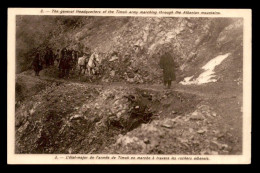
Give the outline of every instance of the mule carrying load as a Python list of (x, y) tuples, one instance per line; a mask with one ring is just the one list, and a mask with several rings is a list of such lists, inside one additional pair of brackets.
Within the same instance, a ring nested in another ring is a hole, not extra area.
[[(85, 74), (86, 70), (88, 71), (88, 75), (98, 75), (100, 71), (101, 60), (96, 50), (94, 50), (92, 54), (89, 48), (85, 48), (84, 52), (73, 50), (75, 49), (69, 49), (67, 48), (68, 46), (61, 49), (57, 49), (54, 53), (52, 49), (47, 46), (46, 50), (44, 51), (43, 60), (43, 61), (46, 65), (46, 67), (56, 64), (55, 66), (58, 66), (59, 70), (59, 77), (62, 78), (69, 78), (70, 76), (70, 71), (73, 71), (73, 75), (79, 66), (79, 75), (81, 75), (83, 70), (83, 74)], [(34, 67), (36, 71), (36, 75), (38, 75), (38, 69), (39, 69), (37, 65), (34, 66)], [(37, 64), (37, 59), (36, 57), (35, 64)], [(57, 64), (55, 62), (56, 60)]]

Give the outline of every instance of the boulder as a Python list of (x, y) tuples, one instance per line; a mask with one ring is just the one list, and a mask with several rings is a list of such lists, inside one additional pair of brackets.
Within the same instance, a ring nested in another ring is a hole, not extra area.
[(205, 118), (202, 114), (196, 111), (192, 113), (189, 118), (191, 120), (196, 120), (194, 121), (199, 120), (204, 120)]

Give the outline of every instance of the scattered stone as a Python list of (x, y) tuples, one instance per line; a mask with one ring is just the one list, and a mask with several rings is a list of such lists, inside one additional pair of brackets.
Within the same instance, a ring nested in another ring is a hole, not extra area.
[(177, 120), (175, 119), (173, 119), (171, 120), (173, 124), (176, 124), (177, 122)]
[(119, 59), (118, 58), (117, 56), (113, 56), (109, 61), (111, 62)]
[(79, 119), (84, 115), (77, 114), (73, 116), (69, 119), (71, 120), (75, 120)]
[(189, 117), (185, 117), (184, 120), (186, 122), (190, 120)]
[(219, 138), (225, 137), (224, 136), (224, 134), (222, 133), (220, 133), (216, 136)]
[(196, 111), (194, 112), (193, 112), (189, 118), (191, 120), (203, 120), (206, 118), (201, 114), (200, 114)]
[(34, 115), (32, 114), (36, 111), (35, 110), (33, 107), (30, 111), (29, 109), (29, 114), (32, 115)]
[(197, 133), (202, 134), (206, 132), (205, 130), (198, 130)]
[(70, 147), (68, 151), (69, 153), (70, 155), (72, 153), (72, 149)]
[(191, 128), (189, 128), (189, 132), (192, 133), (193, 133), (194, 130)]
[(154, 148), (159, 146), (159, 142), (156, 140), (152, 140), (151, 143), (151, 147)]
[(170, 112), (173, 114), (177, 114), (177, 112), (175, 111)]
[(213, 155), (217, 155), (220, 154), (216, 151), (211, 151), (211, 154)]
[(229, 153), (229, 151), (224, 150), (220, 153), (228, 155)]
[(24, 125), (19, 128), (18, 130), (20, 133), (24, 131), (28, 126), (29, 125), (29, 121), (27, 121)]
[(220, 133), (219, 130), (213, 130), (212, 132), (215, 134), (219, 134)]
[(227, 144), (223, 144), (220, 146), (222, 150), (228, 149), (228, 145)]
[(123, 113), (119, 112), (116, 114), (117, 118), (119, 118), (123, 115), (121, 114)]
[(88, 154), (89, 154), (93, 153), (96, 149), (97, 148), (93, 148)]
[(172, 125), (168, 123), (165, 123), (160, 126), (171, 129), (173, 126)]
[(220, 145), (217, 141), (211, 141), (210, 143), (210, 147), (211, 146), (213, 147), (211, 148), (218, 149), (221, 147), (221, 143)]
[(145, 144), (149, 144), (150, 142), (148, 138), (145, 138), (144, 141)]
[(192, 134), (189, 138), (190, 140), (194, 140), (194, 136)]
[(114, 77), (115, 75), (115, 71), (113, 69), (110, 73), (111, 77)]
[(207, 150), (203, 150), (199, 153), (202, 155), (210, 154), (210, 150), (206, 149)]

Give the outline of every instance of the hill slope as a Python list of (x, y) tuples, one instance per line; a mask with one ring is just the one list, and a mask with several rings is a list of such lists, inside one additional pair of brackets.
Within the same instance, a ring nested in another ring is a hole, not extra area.
[[(104, 65), (104, 72), (103, 81), (110, 81), (110, 72), (113, 71), (113, 81), (145, 82), (158, 83), (161, 75), (160, 69), (158, 65), (159, 60), (157, 54), (161, 50), (170, 52), (174, 57), (176, 63), (177, 73), (177, 81), (181, 80), (187, 75), (194, 74), (211, 59), (219, 55), (230, 53), (233, 58), (237, 62), (236, 66), (242, 67), (242, 37), (243, 30), (242, 19), (224, 18), (166, 18), (126, 17), (81, 17), (37, 16), (29, 17), (23, 16), (17, 19), (17, 50), (18, 72), (22, 69), (27, 69), (31, 58), (30, 54), (36, 50), (42, 50), (48, 45), (54, 49), (66, 47), (82, 51), (87, 47), (92, 50), (96, 49), (99, 53)], [(110, 59), (113, 52), (118, 52), (119, 60), (111, 63), (107, 62)], [(171, 45), (170, 50), (165, 50), (164, 46), (165, 42)]]
[[(242, 111), (243, 23), (242, 19), (220, 18), (170, 18), (96, 17), (20, 16), (17, 20), (17, 68), (16, 83), (16, 153), (118, 153), (169, 154), (242, 154)], [(28, 68), (34, 51), (43, 49), (46, 44), (55, 49), (67, 46), (81, 51), (86, 47), (97, 50), (102, 58), (103, 72), (99, 78), (88, 81), (89, 77), (79, 80), (77, 74), (72, 74), (72, 79), (66, 80), (57, 78), (58, 70), (56, 66), (44, 69), (40, 74), (39, 78), (34, 77), (32, 71)], [(161, 83), (162, 73), (158, 65), (159, 60), (157, 53), (162, 50), (170, 52), (173, 56), (176, 63), (177, 81), (172, 89), (164, 90)], [(110, 62), (111, 54), (115, 51), (119, 54), (119, 60)], [(165, 50), (164, 43), (171, 44), (170, 50)]]

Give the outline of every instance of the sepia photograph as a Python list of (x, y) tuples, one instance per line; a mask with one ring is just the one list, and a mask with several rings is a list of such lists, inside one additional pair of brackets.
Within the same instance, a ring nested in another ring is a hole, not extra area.
[[(208, 13), (204, 12), (199, 14), (210, 14), (214, 17), (197, 16), (171, 16), (170, 12), (159, 10), (153, 12), (138, 10), (138, 14), (152, 14), (147, 16), (132, 15), (128, 10), (129, 17), (119, 14), (125, 14), (124, 10), (113, 9), (118, 15), (88, 15), (84, 10), (68, 9), (64, 10), (60, 9), (58, 14), (52, 15), (55, 11), (46, 8), (47, 14), (40, 15), (40, 8), (38, 14), (16, 14), (14, 24), (15, 33), (10, 33), (14, 38), (13, 53), (14, 67), (13, 74), (14, 96), (13, 115), (7, 115), (12, 117), (13, 139), (13, 155), (24, 156), (34, 154), (38, 156), (47, 154), (55, 156), (64, 155), (64, 158), (95, 155), (97, 159), (105, 159), (110, 155), (116, 156), (120, 160), (127, 160), (131, 156), (139, 155), (135, 160), (150, 159), (154, 156), (158, 160), (172, 160), (173, 165), (175, 156), (184, 155), (183, 160), (188, 160), (189, 156), (198, 156), (198, 160), (209, 160), (208, 156), (242, 156), (245, 152), (245, 137), (249, 138), (251, 127), (247, 127), (248, 132), (245, 136), (245, 116), (249, 121), (252, 115), (244, 115), (245, 105), (244, 99), (245, 89), (245, 74), (245, 36), (245, 22), (243, 17), (215, 17), (221, 12)], [(184, 10), (182, 14), (187, 15), (198, 14), (190, 12)], [(165, 16), (155, 17), (160, 14)], [(92, 13), (96, 10), (90, 9)]]

